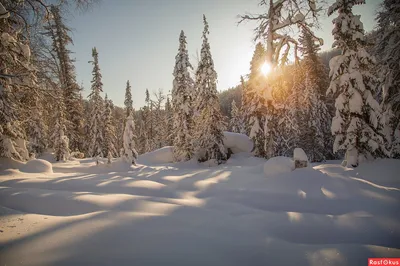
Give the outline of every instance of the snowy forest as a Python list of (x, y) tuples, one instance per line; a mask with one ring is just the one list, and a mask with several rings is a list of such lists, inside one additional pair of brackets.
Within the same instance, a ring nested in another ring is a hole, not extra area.
[(353, 13), (353, 6), (365, 4), (365, 0), (337, 0), (329, 6), (327, 14), (334, 24), (332, 51), (321, 53), (322, 39), (314, 34), (323, 9), (316, 0), (261, 0), (260, 6), (265, 12), (260, 15), (239, 15), (238, 24), (254, 20), (258, 26), (254, 29), (256, 46), (253, 57), (249, 65), (250, 75), (241, 77), (241, 86), (218, 93), (217, 86), (218, 74), (215, 70), (209, 38), (212, 28), (204, 15), (201, 51), (197, 68), (193, 69), (189, 59), (185, 34), (183, 30), (177, 36), (175, 66), (170, 67), (174, 80), (169, 94), (162, 90), (146, 91), (145, 106), (135, 109), (131, 101), (135, 94), (135, 81), (125, 77), (126, 82), (124, 106), (115, 106), (110, 98), (103, 93), (102, 73), (99, 61), (102, 52), (93, 47), (91, 60), (88, 65), (92, 70), (91, 92), (87, 98), (83, 98), (81, 85), (77, 82), (74, 64), (71, 30), (65, 22), (64, 11), (67, 5), (71, 8), (83, 9), (96, 4), (88, 0), (63, 1), (27, 0), (1, 0), (0, 8), (0, 156), (21, 161), (39, 157), (45, 150), (52, 149), (57, 161), (66, 161), (72, 158), (106, 158), (109, 164), (115, 158), (121, 157), (134, 165), (139, 155), (167, 146), (173, 146), (175, 161), (186, 161), (195, 158), (200, 162), (212, 160), (219, 164), (228, 160), (229, 153), (224, 146), (224, 131), (245, 134), (253, 140), (255, 156), (267, 159), (278, 156), (291, 156), (297, 146), (304, 150), (311, 162), (320, 162), (333, 159), (343, 159), (347, 166), (357, 167), (361, 162), (378, 158), (400, 158), (400, 30), (400, 7), (397, 0), (384, 0), (376, 17), (377, 28), (372, 32), (364, 32), (362, 17)]
[[(247, 13), (245, 7), (255, 4), (248, 0), (169, 0), (0, 0), (0, 265), (51, 266), (82, 265), (211, 266), (264, 266), (268, 265), (331, 266), (400, 265), (400, 0), (380, 0), (372, 29), (370, 11), (378, 5), (375, 0), (257, 0), (260, 4)], [(69, 23), (68, 18), (79, 13), (82, 18)], [(197, 47), (201, 47), (196, 58), (189, 57)], [(321, 27), (327, 20), (331, 27)]]

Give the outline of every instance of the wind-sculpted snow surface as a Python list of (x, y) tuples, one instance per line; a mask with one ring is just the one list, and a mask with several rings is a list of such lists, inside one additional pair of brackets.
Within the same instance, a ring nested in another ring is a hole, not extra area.
[(226, 164), (210, 168), (194, 162), (147, 165), (127, 166), (118, 161), (111, 164), (95, 165), (95, 160), (85, 159), (53, 164), (53, 174), (26, 173), (18, 170), (18, 165), (0, 165), (0, 265), (202, 265), (339, 265), (367, 265), (367, 257), (400, 257), (400, 218), (398, 213), (400, 201), (399, 179), (396, 174), (400, 172), (400, 164), (395, 160), (381, 160), (352, 169), (341, 166), (339, 161), (293, 170), (264, 174), (265, 159), (252, 157), (247, 153), (233, 154)]

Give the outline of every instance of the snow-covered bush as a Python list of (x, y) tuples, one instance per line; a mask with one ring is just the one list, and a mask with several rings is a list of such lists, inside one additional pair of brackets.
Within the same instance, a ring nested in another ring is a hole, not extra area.
[(224, 134), (224, 140), (223, 138), (224, 145), (226, 149), (230, 149), (234, 153), (247, 152), (251, 152), (253, 149), (253, 141), (247, 135), (225, 131)]

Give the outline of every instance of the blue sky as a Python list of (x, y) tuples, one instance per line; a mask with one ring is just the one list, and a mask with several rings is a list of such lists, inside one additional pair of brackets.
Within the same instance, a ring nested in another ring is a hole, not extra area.
[[(202, 15), (205, 14), (210, 26), (210, 34), (209, 39), (216, 70), (218, 74), (218, 90), (223, 90), (239, 84), (240, 76), (249, 73), (249, 65), (255, 45), (252, 40), (254, 24), (250, 23), (237, 25), (237, 15), (245, 13), (262, 13), (264, 9), (258, 6), (259, 0), (104, 0), (87, 12), (67, 17), (67, 23), (73, 30), (72, 34), (74, 45), (71, 49), (75, 54), (76, 62), (77, 80), (85, 86), (84, 96), (89, 95), (92, 66), (87, 62), (91, 59), (91, 50), (95, 45), (99, 53), (99, 60), (104, 86), (103, 91), (119, 106), (123, 106), (126, 79), (131, 81), (134, 108), (139, 109), (144, 103), (146, 87), (151, 91), (157, 91), (160, 87), (167, 94), (172, 88), (172, 73), (178, 46), (179, 31), (184, 30), (187, 37), (189, 54), (192, 64), (196, 66), (196, 53), (201, 47), (201, 37), (203, 29)], [(367, 4), (354, 8), (354, 13), (361, 14), (361, 19), (367, 32), (375, 26), (374, 18), (377, 7), (381, 0), (367, 0)], [(324, 38), (325, 43), (323, 49), (329, 49), (333, 39), (331, 35), (333, 17), (328, 18), (322, 13), (320, 22), (322, 28), (316, 31), (317, 36)]]

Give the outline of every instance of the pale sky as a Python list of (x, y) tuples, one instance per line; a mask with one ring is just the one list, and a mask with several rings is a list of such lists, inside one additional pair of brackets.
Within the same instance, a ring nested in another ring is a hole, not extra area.
[[(196, 53), (200, 50), (202, 41), (201, 37), (203, 29), (202, 15), (205, 14), (209, 23), (210, 31), (209, 40), (216, 71), (218, 75), (218, 90), (221, 91), (237, 85), (240, 80), (240, 75), (248, 74), (250, 61), (254, 50), (253, 31), (255, 24), (249, 23), (237, 26), (237, 15), (247, 13), (261, 13), (266, 10), (258, 5), (259, 0), (103, 0), (100, 4), (94, 6), (90, 11), (68, 17), (67, 24), (74, 30), (72, 35), (74, 44), (71, 48), (76, 59), (77, 80), (85, 86), (84, 96), (89, 95), (92, 66), (87, 62), (91, 59), (91, 50), (95, 45), (99, 54), (99, 62), (104, 84), (103, 91), (119, 106), (123, 106), (126, 81), (129, 79), (132, 87), (133, 103), (135, 110), (144, 105), (146, 87), (151, 91), (157, 91), (160, 87), (167, 94), (172, 88), (172, 74), (179, 43), (179, 33), (183, 29), (187, 38), (189, 55), (192, 64), (196, 65)], [(375, 25), (375, 13), (379, 3), (383, 0), (367, 0), (367, 4), (354, 8), (354, 14), (360, 14), (366, 31), (370, 31)], [(329, 49), (332, 44), (332, 17), (321, 14), (321, 29), (316, 31), (316, 35), (324, 39), (325, 43), (322, 49)]]

